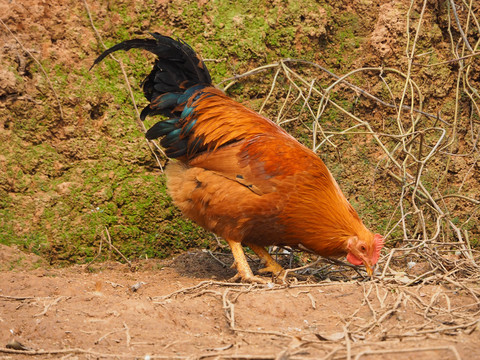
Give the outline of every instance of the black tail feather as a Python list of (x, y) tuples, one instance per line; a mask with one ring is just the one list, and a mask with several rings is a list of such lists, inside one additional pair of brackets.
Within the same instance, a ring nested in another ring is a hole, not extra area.
[(155, 47), (157, 46), (157, 42), (153, 39), (134, 39), (130, 40), (127, 40), (113, 46), (106, 50), (99, 56), (95, 60), (90, 69), (99, 63), (106, 57), (112, 53), (117, 52), (115, 51), (122, 50), (127, 51), (134, 48), (139, 48), (147, 50), (154, 53)]
[(124, 41), (104, 51), (94, 62), (92, 67), (101, 62), (106, 56), (119, 50), (126, 51), (137, 48), (146, 50), (158, 56), (153, 69), (149, 76), (145, 79), (144, 86), (144, 92), (171, 92), (174, 88), (184, 90), (188, 87), (199, 84), (211, 85), (211, 77), (204, 63), (191, 47), (181, 40), (175, 40), (167, 36), (164, 36), (157, 33), (150, 33), (155, 39), (134, 39)]
[[(167, 156), (178, 157), (186, 155), (187, 142), (186, 137), (195, 124), (195, 119), (186, 119), (193, 109), (185, 106), (189, 99), (206, 87), (212, 86), (212, 81), (209, 72), (204, 63), (191, 47), (182, 40), (177, 40), (152, 32), (153, 39), (134, 39), (124, 41), (104, 51), (94, 62), (92, 67), (99, 63), (107, 56), (119, 50), (142, 49), (149, 51), (157, 56), (152, 70), (142, 84), (145, 97), (151, 103), (142, 110), (140, 117), (143, 121), (147, 116), (161, 114), (175, 119), (158, 122), (146, 134), (147, 139), (153, 139), (164, 136), (161, 143), (166, 149)], [(186, 125), (185, 129), (181, 131), (182, 125)]]

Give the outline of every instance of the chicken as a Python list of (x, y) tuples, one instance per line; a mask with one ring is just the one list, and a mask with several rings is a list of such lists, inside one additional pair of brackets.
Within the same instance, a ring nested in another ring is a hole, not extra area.
[(383, 237), (368, 230), (347, 200), (324, 163), (314, 152), (302, 145), (275, 123), (238, 103), (213, 86), (208, 69), (191, 47), (183, 41), (153, 33), (153, 38), (127, 40), (108, 49), (95, 60), (94, 66), (116, 50), (145, 49), (157, 56), (152, 70), (143, 83), (144, 96), (151, 103), (140, 112), (143, 121), (147, 116), (160, 114), (170, 118), (159, 121), (146, 132), (147, 139), (161, 138), (160, 144), (166, 149), (166, 155), (172, 159), (165, 169), (168, 190), (174, 202), (188, 218), (225, 239), (231, 248), (237, 273), (234, 279), (249, 282), (264, 282), (263, 278), (254, 275), (247, 262), (242, 245), (250, 247), (266, 264), (260, 273), (270, 272), (278, 276), (284, 270), (266, 251), (265, 246), (281, 245), (304, 249), (325, 257), (338, 257), (346, 255), (349, 262), (355, 265), (364, 265), (371, 276), (384, 242)]

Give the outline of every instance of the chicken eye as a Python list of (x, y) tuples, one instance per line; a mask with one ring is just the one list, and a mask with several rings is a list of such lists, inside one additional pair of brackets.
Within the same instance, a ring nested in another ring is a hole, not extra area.
[(363, 244), (360, 248), (361, 251), (364, 252), (366, 251), (366, 248)]

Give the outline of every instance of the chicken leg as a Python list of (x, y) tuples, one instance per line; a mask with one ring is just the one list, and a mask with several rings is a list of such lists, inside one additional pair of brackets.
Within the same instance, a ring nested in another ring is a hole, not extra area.
[(264, 247), (260, 246), (250, 243), (245, 244), (250, 247), (265, 264), (264, 268), (258, 270), (259, 273), (263, 273), (268, 272), (272, 273), (275, 276), (280, 276), (284, 271), (283, 267), (275, 261)]
[(241, 280), (242, 282), (253, 283), (259, 283), (263, 284), (267, 283), (267, 281), (257, 276), (254, 276), (252, 271), (248, 263), (242, 247), (241, 243), (227, 238), (226, 240), (230, 247), (234, 258), (234, 262), (232, 266), (237, 268), (237, 274), (230, 280), (234, 281)]

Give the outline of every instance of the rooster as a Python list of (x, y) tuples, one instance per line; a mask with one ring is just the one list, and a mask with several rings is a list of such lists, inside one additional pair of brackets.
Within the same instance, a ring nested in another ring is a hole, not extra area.
[(246, 245), (258, 255), (266, 265), (258, 273), (269, 272), (277, 276), (283, 272), (283, 268), (269, 254), (264, 246), (281, 245), (304, 249), (325, 257), (345, 256), (352, 265), (365, 265), (367, 273), (371, 276), (384, 242), (383, 237), (368, 230), (347, 200), (326, 165), (314, 152), (302, 145), (275, 123), (238, 103), (213, 86), (209, 72), (202, 60), (187, 43), (152, 32), (153, 38), (126, 40), (108, 49), (95, 60), (93, 67), (114, 51), (138, 48), (146, 50), (157, 56), (152, 70), (143, 83), (144, 96), (151, 103), (141, 111), (141, 120), (152, 115), (162, 115), (170, 118), (159, 121), (145, 133), (148, 140), (159, 138), (167, 156), (173, 160), (166, 165), (167, 187), (174, 202), (186, 216), (204, 228), (224, 238), (230, 246), (234, 259), (233, 267), (238, 269), (234, 279), (246, 282), (265, 282), (262, 277), (255, 276), (248, 264), (242, 246)]

